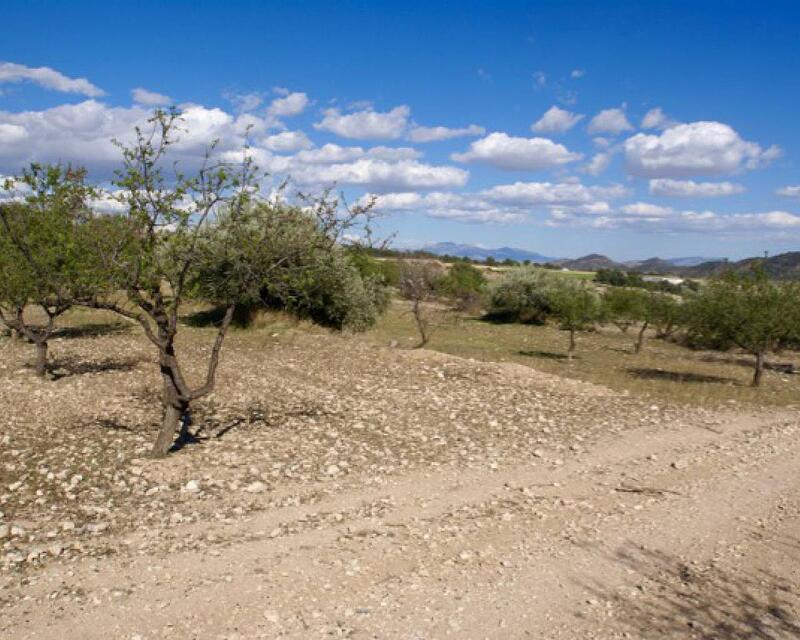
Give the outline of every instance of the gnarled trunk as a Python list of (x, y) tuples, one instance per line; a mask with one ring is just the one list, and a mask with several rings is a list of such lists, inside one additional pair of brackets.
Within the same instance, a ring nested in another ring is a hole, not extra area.
[(634, 351), (637, 355), (640, 352), (644, 342), (644, 337), (646, 330), (648, 327), (648, 322), (644, 322), (641, 327), (638, 333), (637, 340), (634, 346)]
[(752, 386), (756, 387), (760, 386), (761, 381), (764, 367), (764, 353), (762, 352), (755, 353), (754, 373), (752, 381)]
[(189, 400), (181, 393), (176, 380), (176, 371), (173, 365), (175, 357), (172, 339), (164, 330), (161, 334), (165, 341), (164, 347), (160, 349), (159, 364), (163, 383), (162, 402), (163, 410), (162, 423), (152, 450), (153, 457), (165, 457), (176, 440), (176, 433), (185, 423), (189, 408)]
[(419, 348), (425, 347), (429, 340), (429, 336), (427, 330), (427, 325), (423, 316), (424, 311), (421, 306), (421, 302), (419, 300), (415, 300), (413, 306), (413, 313), (420, 336), (420, 343), (416, 346)]
[(46, 340), (36, 341), (36, 352), (35, 371), (37, 376), (43, 378), (46, 376), (47, 368), (48, 344)]
[(177, 406), (165, 403), (161, 426), (152, 449), (152, 455), (157, 458), (166, 456), (174, 443), (176, 438), (176, 433), (182, 427), (185, 422), (188, 409), (188, 405), (182, 404)]

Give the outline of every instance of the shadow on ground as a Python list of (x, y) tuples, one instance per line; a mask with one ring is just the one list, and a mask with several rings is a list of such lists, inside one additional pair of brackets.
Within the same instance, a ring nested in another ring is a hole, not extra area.
[(77, 326), (59, 327), (55, 333), (54, 337), (72, 339), (78, 338), (95, 337), (114, 334), (125, 333), (131, 330), (132, 324), (121, 322), (113, 322), (109, 323), (95, 323)]
[[(728, 364), (741, 366), (749, 369), (753, 369), (755, 360), (751, 357), (746, 357), (726, 355), (716, 355), (708, 354), (698, 359), (704, 362)], [(790, 374), (799, 373), (796, 365), (792, 362), (781, 362), (767, 361), (763, 364), (765, 369)]]
[(122, 360), (108, 359), (93, 361), (70, 357), (62, 357), (52, 362), (49, 368), (53, 379), (56, 380), (71, 376), (100, 373), (122, 371), (132, 371), (142, 361), (139, 359), (131, 358)]
[[(334, 414), (320, 407), (308, 406), (267, 409), (260, 403), (253, 403), (245, 408), (240, 414), (222, 417), (217, 414), (213, 406), (201, 406), (187, 418), (181, 429), (180, 433), (171, 449), (172, 453), (191, 445), (201, 445), (208, 441), (222, 439), (231, 431), (256, 427), (268, 429), (283, 426), (289, 417), (317, 417)], [(195, 424), (197, 428), (192, 429)]]
[[(800, 594), (797, 586), (768, 571), (726, 572), (713, 565), (686, 564), (680, 557), (645, 549), (631, 543), (610, 556), (610, 560), (621, 565), (635, 582), (634, 588), (624, 593), (617, 589), (611, 590), (598, 582), (583, 585), (597, 601), (610, 603), (615, 613), (615, 623), (628, 631), (631, 637), (646, 639), (687, 638), (706, 640), (732, 640), (746, 639), (779, 640), (800, 638), (800, 620), (799, 616)], [(799, 560), (795, 542), (793, 561), (787, 557), (788, 566)]]
[[(567, 355), (562, 353), (551, 352), (540, 350), (519, 350), (517, 353), (522, 356), (549, 359), (562, 361), (567, 360)], [(578, 359), (576, 355), (575, 359)]]
[(634, 377), (641, 379), (668, 381), (683, 383), (713, 383), (740, 385), (742, 383), (732, 378), (688, 372), (679, 372), (671, 371), (655, 368), (628, 368), (626, 371)]

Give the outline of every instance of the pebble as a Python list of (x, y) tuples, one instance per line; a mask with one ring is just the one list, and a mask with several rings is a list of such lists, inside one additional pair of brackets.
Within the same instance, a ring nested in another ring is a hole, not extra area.
[(259, 493), (263, 493), (267, 489), (267, 485), (260, 481), (255, 481), (250, 484), (244, 489), (246, 492), (255, 494)]
[(186, 492), (193, 493), (200, 492), (201, 489), (200, 484), (197, 480), (192, 479), (187, 482), (184, 488)]

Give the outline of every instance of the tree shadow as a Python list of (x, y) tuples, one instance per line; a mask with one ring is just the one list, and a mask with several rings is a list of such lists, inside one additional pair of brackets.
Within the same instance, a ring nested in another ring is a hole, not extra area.
[(131, 433), (134, 431), (131, 427), (120, 422), (115, 418), (105, 418), (98, 420), (95, 424), (101, 428), (113, 431), (123, 431)]
[(709, 383), (730, 384), (741, 386), (742, 383), (732, 378), (688, 372), (678, 372), (652, 368), (629, 368), (625, 370), (631, 375), (640, 379), (651, 380), (668, 381), (682, 383)]
[(622, 566), (632, 581), (632, 589), (611, 588), (596, 580), (581, 585), (599, 600), (611, 603), (616, 611), (616, 623), (630, 630), (633, 637), (646, 639), (685, 638), (708, 640), (760, 639), (777, 640), (800, 638), (800, 619), (798, 615), (800, 590), (788, 580), (767, 570), (726, 572), (714, 564), (687, 563), (679, 557), (629, 544), (608, 556), (609, 560)]
[[(217, 327), (222, 323), (225, 313), (225, 307), (215, 307), (213, 308), (199, 311), (188, 314), (180, 318), (181, 322), (188, 326), (199, 328)], [(237, 306), (232, 319), (231, 325), (238, 328), (249, 328), (253, 324), (256, 314), (257, 309), (239, 306)]]
[[(221, 420), (208, 415), (211, 411), (205, 411), (201, 407), (197, 412), (188, 415), (182, 426), (179, 434), (171, 448), (171, 452), (179, 451), (189, 445), (202, 445), (208, 441), (221, 439), (234, 430), (256, 426), (271, 428), (280, 426), (289, 417), (317, 417), (334, 414), (318, 407), (302, 407), (279, 410), (266, 410), (259, 402), (246, 407), (242, 415), (232, 416)], [(195, 423), (199, 424), (193, 432), (190, 428)]]
[(106, 359), (97, 361), (88, 361), (73, 357), (63, 357), (53, 361), (48, 368), (51, 374), (53, 380), (57, 380), (68, 377), (79, 375), (120, 371), (132, 371), (143, 360), (131, 358), (123, 360)]
[(543, 326), (545, 322), (542, 315), (533, 313), (521, 316), (516, 313), (493, 312), (484, 314), (473, 319), (486, 323), (496, 325), (501, 325), (518, 324), (536, 326)]
[[(714, 363), (731, 364), (753, 369), (755, 360), (751, 357), (731, 356), (707, 354), (699, 358), (700, 361)], [(790, 362), (780, 362), (764, 361), (764, 369), (771, 370), (787, 374), (795, 374), (800, 372), (794, 363)]]
[[(567, 355), (562, 353), (551, 352), (540, 350), (520, 350), (516, 353), (522, 356), (549, 359), (553, 360), (564, 361), (568, 359)], [(578, 359), (576, 355), (574, 359)]]
[(124, 333), (131, 330), (132, 324), (120, 322), (112, 322), (108, 323), (95, 323), (76, 326), (68, 326), (60, 327), (54, 332), (54, 337), (72, 339), (79, 338), (94, 337)]

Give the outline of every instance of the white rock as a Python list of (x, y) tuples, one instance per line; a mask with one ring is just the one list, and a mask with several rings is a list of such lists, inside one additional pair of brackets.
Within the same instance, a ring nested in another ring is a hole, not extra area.
[(0, 540), (3, 540), (10, 537), (11, 535), (11, 531), (9, 526), (7, 525), (0, 525)]
[(200, 483), (196, 480), (192, 479), (187, 482), (184, 488), (186, 492), (195, 493), (199, 492), (201, 490)]
[(264, 492), (267, 488), (266, 484), (260, 481), (256, 481), (246, 486), (245, 491), (249, 493), (260, 493)]
[(337, 465), (333, 464), (327, 467), (326, 471), (327, 475), (331, 476), (335, 476), (336, 475), (340, 472), (340, 468)]
[(277, 613), (271, 610), (266, 610), (264, 613), (264, 618), (268, 621), (274, 624), (278, 623), (279, 617)]

